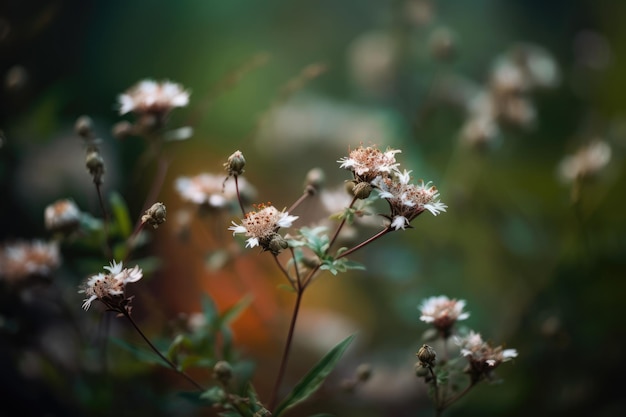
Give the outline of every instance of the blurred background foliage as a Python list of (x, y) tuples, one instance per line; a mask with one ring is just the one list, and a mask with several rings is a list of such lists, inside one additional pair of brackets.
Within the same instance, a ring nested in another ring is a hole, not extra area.
[[(92, 116), (106, 159), (105, 193), (120, 191), (134, 216), (140, 215), (155, 167), (136, 166), (145, 144), (135, 137), (120, 141), (111, 136), (111, 126), (121, 119), (115, 110), (116, 96), (142, 78), (171, 79), (191, 90), (191, 106), (173, 112), (174, 125), (193, 125), (193, 139), (169, 145), (170, 166), (159, 199), (168, 206), (169, 222), (155, 233), (149, 251), (161, 258), (161, 268), (138, 287), (134, 313), (154, 335), (179, 313), (199, 311), (201, 293), (207, 291), (221, 309), (252, 293), (253, 304), (233, 326), (243, 356), (258, 362), (254, 380), (263, 399), (271, 387), (293, 299), (275, 289), (282, 279), (268, 258), (253, 250), (222, 270), (208, 268), (215, 250), (233, 244), (229, 217), (193, 219), (189, 240), (177, 240), (175, 214), (184, 205), (172, 186), (177, 176), (220, 171), (227, 156), (239, 148), (247, 158), (246, 178), (256, 187), (259, 199), (286, 208), (300, 195), (307, 170), (323, 167), (329, 186), (340, 186), (349, 176), (335, 162), (361, 143), (403, 149), (397, 159), (418, 178), (434, 181), (449, 211), (439, 217), (421, 216), (410, 231), (393, 233), (354, 255), (368, 270), (321, 278), (307, 294), (287, 383), (293, 383), (330, 346), (356, 330), (358, 339), (318, 397), (292, 415), (328, 411), (340, 416), (408, 416), (433, 414), (422, 381), (414, 377), (413, 362), (426, 324), (419, 322), (418, 304), (426, 297), (442, 294), (467, 300), (471, 316), (466, 324), (494, 342), (518, 349), (519, 358), (497, 370), (505, 383), (481, 387), (449, 410), (448, 415), (519, 416), (614, 416), (626, 414), (626, 402), (620, 390), (626, 335), (620, 317), (625, 291), (626, 244), (624, 206), (625, 175), (622, 163), (626, 138), (624, 61), (626, 3), (617, 1), (496, 1), (400, 0), (376, 1), (280, 0), (182, 1), (4, 0), (0, 6), (0, 73), (4, 79), (0, 102), (0, 147), (1, 228), (3, 240), (44, 237), (43, 208), (57, 198), (72, 197), (84, 211), (100, 216), (96, 194), (84, 167), (84, 150), (72, 127), (78, 115)], [(124, 363), (119, 389), (77, 399), (94, 385), (113, 382), (75, 378), (71, 389), (51, 369), (29, 374), (25, 354), (6, 348), (2, 355), (2, 386), (13, 386), (13, 397), (0, 409), (5, 416), (10, 404), (31, 409), (33, 415), (82, 415), (89, 400), (94, 415), (192, 415), (192, 410), (161, 394), (180, 386), (171, 373), (135, 369), (123, 352), (108, 360)], [(461, 146), (458, 135), (468, 114), (445, 97), (462, 93), (467, 82), (484, 86), (495, 59), (523, 41), (546, 49), (560, 69), (558, 85), (529, 94), (537, 118), (532, 126), (504, 126), (495, 145), (483, 150)], [(584, 184), (578, 202), (573, 204), (571, 185), (558, 180), (559, 161), (593, 139), (604, 139), (613, 149), (608, 166), (592, 182)], [(338, 391), (339, 384), (361, 361), (373, 364), (373, 379), (351, 395)], [(96, 270), (76, 267), (78, 253), (63, 257), (68, 282), (75, 283)], [(441, 51), (432, 43), (443, 29), (452, 38)], [(80, 314), (81, 295), (75, 294), (74, 314)], [(315, 206), (294, 214), (314, 217)]]

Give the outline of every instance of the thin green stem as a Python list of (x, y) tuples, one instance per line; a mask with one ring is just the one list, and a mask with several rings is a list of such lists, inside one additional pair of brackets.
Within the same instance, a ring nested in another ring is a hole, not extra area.
[(144, 340), (157, 355), (164, 361), (176, 372), (182, 376), (193, 385), (200, 391), (205, 391), (205, 388), (202, 386), (186, 373), (178, 368), (178, 367), (160, 352), (147, 337), (132, 318), (126, 309), (121, 309), (120, 311), (130, 322), (136, 330)]

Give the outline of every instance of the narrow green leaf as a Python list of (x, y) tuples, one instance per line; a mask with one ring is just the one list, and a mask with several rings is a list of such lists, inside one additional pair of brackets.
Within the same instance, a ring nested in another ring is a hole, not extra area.
[(207, 323), (213, 323), (218, 316), (218, 312), (214, 302), (208, 294), (203, 293), (201, 299), (201, 304), (203, 313), (205, 317)]
[(321, 385), (329, 374), (334, 368), (344, 352), (352, 341), (355, 336), (351, 335), (335, 346), (299, 381), (287, 397), (279, 405), (273, 414), (274, 417), (278, 417), (281, 413), (306, 399), (316, 391)]
[(111, 205), (112, 211), (113, 216), (119, 229), (120, 234), (125, 238), (128, 238), (132, 232), (132, 224), (127, 206), (121, 195), (117, 192), (113, 192), (110, 196), (109, 200)]
[(238, 317), (241, 312), (251, 304), (252, 298), (251, 296), (246, 296), (242, 298), (242, 299), (232, 306), (224, 311), (221, 315), (220, 320), (222, 324), (227, 324), (231, 323), (234, 319)]

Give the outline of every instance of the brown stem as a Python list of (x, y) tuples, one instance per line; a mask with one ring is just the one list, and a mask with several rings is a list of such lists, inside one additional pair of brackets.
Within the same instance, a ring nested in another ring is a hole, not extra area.
[(434, 401), (436, 409), (436, 415), (438, 416), (440, 415), (440, 411), (443, 411), (441, 407), (444, 404), (439, 404), (439, 399), (437, 379), (436, 375), (433, 370), (432, 366), (428, 366), (432, 379), (433, 377), (434, 397)]
[(205, 388), (198, 383), (191, 377), (188, 374), (181, 370), (172, 362), (161, 353), (152, 343), (142, 331), (135, 322), (130, 315), (127, 310), (121, 309), (121, 313), (128, 319), (136, 330), (144, 340), (157, 355), (164, 361), (176, 372), (182, 376), (193, 385), (200, 391), (205, 391)]
[(394, 230), (389, 225), (387, 227), (371, 237), (350, 249), (347, 250), (336, 257), (338, 259), (345, 257), (358, 250), (377, 239), (390, 232)]
[(234, 177), (236, 189), (237, 198), (242, 212), (242, 216), (244, 216), (245, 218), (246, 213), (244, 207), (240, 193), (238, 178), (238, 177), (235, 173)]
[(313, 193), (307, 186), (307, 188), (303, 194), (297, 199), (287, 211), (289, 213), (293, 212), (298, 206), (310, 196), (314, 194)]
[[(345, 215), (342, 219), (329, 243), (328, 247), (328, 251), (329, 250), (336, 240), (338, 238), (339, 234), (346, 222), (346, 218)], [(352, 200), (347, 209), (352, 208), (352, 207), (358, 199), (354, 196)]]
[(297, 282), (297, 291), (296, 300), (292, 316), (288, 334), (284, 349), (278, 374), (274, 386), (269, 404), (269, 409), (274, 411), (278, 396), (278, 391), (283, 380), (288, 360), (290, 349), (292, 342), (296, 323), (304, 290)]

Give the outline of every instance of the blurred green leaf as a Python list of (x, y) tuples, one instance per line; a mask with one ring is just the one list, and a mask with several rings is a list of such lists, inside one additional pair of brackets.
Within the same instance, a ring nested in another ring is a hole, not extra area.
[(128, 238), (131, 234), (133, 230), (131, 219), (129, 213), (128, 207), (122, 196), (116, 192), (112, 192), (109, 198), (109, 200), (111, 207), (113, 218), (117, 226), (118, 230), (120, 234), (124, 239)]
[(220, 319), (221, 324), (229, 324), (239, 316), (243, 310), (249, 306), (253, 298), (249, 295), (244, 297), (239, 301), (232, 306), (227, 309), (221, 314)]
[(295, 386), (288, 396), (278, 406), (273, 415), (277, 417), (286, 410), (305, 400), (319, 388), (329, 374), (334, 368), (344, 352), (355, 337), (354, 335), (350, 335), (345, 339), (330, 350)]

